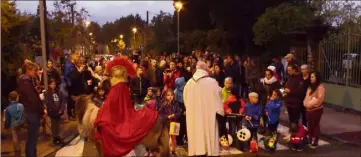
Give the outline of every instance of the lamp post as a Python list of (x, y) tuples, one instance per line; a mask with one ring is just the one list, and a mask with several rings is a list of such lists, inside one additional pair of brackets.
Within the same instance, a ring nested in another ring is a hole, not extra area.
[(123, 35), (121, 33), (120, 38), (121, 39), (123, 39)]
[(134, 49), (136, 46), (135, 35), (137, 31), (137, 28), (135, 27), (132, 29), (133, 35)]
[(183, 4), (179, 1), (177, 2), (176, 3), (175, 1), (174, 6), (177, 12), (177, 53), (181, 52), (180, 51), (180, 37), (179, 32), (180, 32), (179, 30), (180, 26), (180, 22), (179, 17), (180, 17), (179, 15), (181, 8), (182, 10)]

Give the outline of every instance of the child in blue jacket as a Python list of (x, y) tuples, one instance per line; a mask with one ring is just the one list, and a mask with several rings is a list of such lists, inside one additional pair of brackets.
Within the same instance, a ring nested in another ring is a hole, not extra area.
[(246, 126), (251, 133), (251, 137), (249, 141), (249, 146), (252, 139), (255, 139), (257, 142), (258, 140), (257, 135), (257, 131), (260, 125), (260, 118), (262, 114), (261, 114), (262, 112), (260, 104), (257, 102), (259, 102), (258, 98), (258, 94), (254, 92), (250, 93), (249, 94), (249, 101), (245, 106), (244, 113), (246, 122), (245, 120), (245, 122)]
[(23, 125), (23, 124), (25, 120), (24, 111), (24, 105), (18, 102), (18, 98), (19, 96), (17, 92), (13, 91), (9, 93), (9, 97), (8, 97), (10, 102), (9, 106), (6, 108), (5, 113), (5, 128), (8, 129), (10, 128), (11, 130), (15, 152), (21, 152), (21, 149), (19, 140), (20, 126)]
[(284, 101), (280, 100), (281, 94), (279, 90), (274, 90), (272, 93), (272, 95), (269, 102), (266, 105), (266, 109), (265, 107), (267, 118), (268, 116), (268, 126), (267, 128), (270, 133), (274, 133), (277, 132), (277, 128), (279, 123), (279, 119), (281, 110), (281, 105), (282, 107), (283, 102)]

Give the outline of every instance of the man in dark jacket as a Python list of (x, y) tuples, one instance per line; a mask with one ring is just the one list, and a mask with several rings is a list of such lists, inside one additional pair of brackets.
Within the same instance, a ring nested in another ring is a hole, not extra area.
[(239, 85), (241, 80), (239, 79), (241, 78), (240, 75), (240, 70), (239, 66), (235, 63), (233, 56), (228, 56), (227, 58), (227, 62), (228, 66), (225, 66), (225, 78), (230, 77), (231, 77), (233, 81), (237, 86), (234, 87), (236, 88), (238, 92), (239, 90), (237, 89), (239, 89), (238, 85)]
[(133, 78), (130, 83), (130, 91), (133, 101), (133, 102), (138, 104), (142, 103), (145, 96), (146, 96), (147, 90), (150, 87), (150, 83), (148, 79), (147, 79), (143, 76), (144, 72), (144, 71), (142, 67), (138, 67), (137, 70), (137, 77)]
[(289, 77), (285, 85), (284, 96), (285, 105), (286, 105), (289, 117), (290, 122), (298, 124), (300, 119), (301, 109), (303, 105), (304, 94), (303, 93), (304, 88), (302, 75), (301, 77), (297, 70), (299, 68), (295, 65), (291, 64), (287, 66), (287, 70), (289, 75)]
[(25, 153), (27, 157), (36, 157), (37, 155), (37, 146), (38, 134), (40, 127), (40, 120), (44, 114), (44, 108), (39, 96), (39, 93), (36, 91), (35, 86), (33, 80), (36, 76), (38, 65), (32, 62), (28, 62), (24, 65), (25, 73), (19, 77), (18, 85), (18, 89), (20, 104), (21, 102), (24, 106), (25, 112), (25, 116), (28, 122), (28, 129), (27, 127), (28, 134), (28, 138), (26, 144)]

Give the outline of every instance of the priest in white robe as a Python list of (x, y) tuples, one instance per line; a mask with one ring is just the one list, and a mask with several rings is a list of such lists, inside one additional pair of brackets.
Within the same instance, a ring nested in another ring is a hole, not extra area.
[(184, 102), (186, 109), (186, 118), (188, 141), (188, 156), (204, 155), (211, 156), (219, 156), (219, 133), (218, 126), (216, 118), (216, 114), (224, 115), (223, 104), (222, 102), (221, 89), (215, 79), (208, 76), (207, 66), (204, 62), (200, 61), (197, 64), (197, 69), (193, 76), (187, 83), (184, 88)]

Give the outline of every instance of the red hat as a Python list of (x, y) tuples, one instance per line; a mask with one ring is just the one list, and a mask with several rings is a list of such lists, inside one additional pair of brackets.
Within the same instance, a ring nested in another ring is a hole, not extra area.
[(133, 63), (131, 61), (124, 57), (115, 57), (112, 61), (108, 62), (106, 68), (106, 72), (108, 72), (109, 73), (113, 67), (120, 66), (124, 68), (127, 72), (127, 75), (130, 77), (135, 77), (136, 75), (136, 71), (134, 67), (133, 68)]

